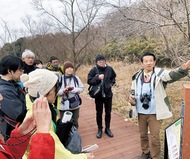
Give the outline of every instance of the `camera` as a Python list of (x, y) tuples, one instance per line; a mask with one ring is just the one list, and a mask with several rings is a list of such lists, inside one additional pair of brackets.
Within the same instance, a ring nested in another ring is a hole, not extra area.
[(74, 89), (74, 87), (69, 87), (63, 91), (65, 92), (63, 93), (66, 93)]
[(141, 95), (140, 100), (143, 104), (142, 105), (142, 106), (146, 111), (149, 107), (149, 103), (151, 100), (151, 99), (150, 95), (149, 95), (145, 93), (146, 94)]
[(136, 90), (131, 90), (131, 95), (130, 96), (134, 101), (135, 102), (130, 104), (133, 106), (137, 105), (136, 104), (135, 91)]
[(73, 90), (75, 88), (73, 87), (69, 87), (68, 90), (69, 91)]

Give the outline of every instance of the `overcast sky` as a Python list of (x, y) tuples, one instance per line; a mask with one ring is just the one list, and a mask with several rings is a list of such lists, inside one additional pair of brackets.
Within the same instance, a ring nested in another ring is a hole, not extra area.
[[(22, 28), (26, 29), (21, 19), (22, 18), (23, 18), (27, 15), (31, 15), (33, 19), (37, 14), (39, 18), (39, 12), (35, 11), (31, 3), (33, 1), (31, 0), (0, 0), (0, 36), (5, 37), (5, 33), (2, 25), (3, 25), (2, 20), (6, 22), (8, 24), (9, 28), (13, 29), (18, 29)], [(50, 2), (51, 4), (51, 6), (56, 5), (56, 1), (54, 0), (48, 0), (49, 4)], [(11, 41), (16, 39), (6, 39), (6, 42)], [(108, 0), (113, 2), (116, 1), (120, 1), (118, 0)], [(123, 0), (126, 1), (136, 1), (134, 0)], [(1, 44), (3, 40), (0, 40), (0, 47), (1, 45)], [(102, 11), (103, 11), (102, 14), (105, 10), (105, 7)], [(51, 3), (52, 1), (54, 3)]]
[[(30, 15), (37, 14), (37, 10), (36, 12), (31, 4), (31, 1), (33, 0), (0, 0), (0, 17), (1, 21), (2, 19), (7, 22), (11, 24), (9, 25), (15, 24), (13, 25), (17, 25), (21, 23), (21, 18), (22, 18), (26, 15)], [(117, 0), (107, 0), (110, 1), (119, 1)], [(57, 2), (55, 1), (51, 4), (55, 4)], [(50, 3), (53, 0), (49, 0)], [(123, 1), (127, 1), (129, 0), (125, 0)]]
[(18, 25), (18, 23), (21, 23), (21, 18), (25, 16), (27, 14), (32, 14), (30, 13), (35, 12), (34, 9), (33, 10), (31, 3), (30, 5), (31, 0), (1, 0), (0, 5), (0, 17), (1, 21), (2, 19), (7, 22), (11, 24), (9, 25)]

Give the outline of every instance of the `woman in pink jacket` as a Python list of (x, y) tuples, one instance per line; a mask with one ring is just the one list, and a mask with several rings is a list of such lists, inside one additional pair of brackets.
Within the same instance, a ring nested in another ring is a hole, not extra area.
[[(55, 144), (53, 139), (49, 132), (51, 124), (51, 114), (47, 100), (45, 97), (41, 96), (40, 98), (36, 99), (33, 105), (33, 112), (32, 116), (25, 119), (23, 123), (19, 126), (17, 125), (15, 129), (12, 132), (10, 137), (5, 144), (1, 138), (0, 143), (0, 159), (21, 159), (27, 148), (29, 141), (30, 138), (32, 135), (31, 143), (31, 148), (30, 153), (28, 157), (28, 159), (37, 159), (35, 158), (42, 159), (54, 159), (55, 148)], [(32, 134), (36, 131), (37, 131), (33, 137)], [(2, 97), (0, 94), (0, 99), (2, 99)], [(42, 119), (42, 115), (43, 113), (43, 117)]]

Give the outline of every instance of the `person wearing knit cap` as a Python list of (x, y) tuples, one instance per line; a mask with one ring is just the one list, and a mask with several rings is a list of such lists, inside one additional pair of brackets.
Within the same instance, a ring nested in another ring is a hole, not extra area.
[[(70, 111), (74, 114), (73, 115), (72, 117), (75, 123), (75, 125), (78, 129), (78, 122), (80, 106), (80, 99), (79, 94), (84, 90), (84, 86), (81, 81), (79, 77), (74, 75), (74, 68), (73, 64), (69, 61), (66, 61), (64, 64), (64, 74), (62, 77), (62, 85), (58, 93), (61, 99), (60, 100), (60, 107), (59, 107), (61, 119), (65, 111)], [(69, 101), (69, 105), (67, 104), (68, 102), (66, 101)], [(71, 103), (76, 103), (76, 105), (73, 104)], [(76, 99), (76, 101), (74, 100), (73, 102), (73, 99)]]
[(96, 113), (96, 120), (98, 128), (98, 131), (96, 135), (97, 138), (101, 138), (102, 136), (102, 127), (103, 129), (102, 123), (103, 105), (105, 108), (105, 132), (109, 137), (113, 137), (113, 134), (110, 129), (111, 116), (112, 104), (112, 98), (113, 94), (111, 89), (112, 87), (115, 83), (116, 74), (112, 67), (107, 65), (106, 62), (104, 55), (98, 54), (95, 59), (96, 63), (96, 66), (93, 67), (88, 74), (87, 81), (87, 82), (90, 86), (100, 84), (98, 83), (102, 83), (101, 86), (102, 92), (99, 96), (95, 97)]
[(37, 97), (37, 93), (38, 91), (43, 95), (45, 96), (50, 90), (54, 87), (58, 80), (58, 78), (55, 74), (48, 70), (44, 69), (36, 69), (36, 70), (28, 74), (25, 74), (21, 75), (21, 80), (23, 83), (24, 87), (26, 87), (29, 95), (33, 97)]
[[(56, 121), (56, 113), (54, 109), (52, 104), (55, 102), (54, 96), (56, 96), (58, 88), (58, 77), (52, 72), (48, 70), (44, 69), (37, 69), (28, 74), (25, 74), (21, 75), (21, 82), (23, 82), (23, 84), (27, 91), (26, 99), (29, 97), (30, 101), (33, 102), (37, 97), (39, 92), (42, 95), (47, 97), (50, 105), (50, 109), (52, 113), (52, 119), (55, 123)], [(27, 103), (28, 101), (26, 100)]]
[[(28, 111), (26, 116), (28, 116), (32, 114), (32, 108), (33, 102), (37, 97), (38, 99), (38, 92), (47, 98), (52, 116), (52, 125), (50, 131), (50, 133), (53, 138), (55, 142), (55, 159), (65, 158), (80, 159), (90, 159), (92, 155), (91, 153), (85, 154), (73, 154), (65, 148), (59, 139), (55, 132), (56, 128), (55, 121), (56, 123), (56, 113), (53, 107), (53, 103), (55, 102), (56, 96), (57, 93), (59, 88), (58, 79), (57, 75), (51, 71), (44, 69), (36, 69), (36, 70), (28, 74), (24, 74), (21, 76), (21, 80), (23, 83), (28, 92), (26, 95), (26, 99), (27, 107)], [(27, 159), (30, 150), (28, 149), (23, 158), (23, 159)], [(43, 119), (43, 115), (42, 113), (42, 117)]]
[(101, 60), (105, 60), (105, 57), (102, 55), (98, 54), (96, 57), (96, 63)]
[(65, 73), (65, 71), (67, 68), (71, 68), (74, 69), (74, 68), (73, 64), (69, 61), (66, 61), (64, 64), (63, 69), (63, 73)]

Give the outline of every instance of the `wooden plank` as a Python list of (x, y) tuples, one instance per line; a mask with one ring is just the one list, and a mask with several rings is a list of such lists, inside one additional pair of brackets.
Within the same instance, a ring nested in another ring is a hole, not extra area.
[[(96, 113), (94, 104), (94, 100), (86, 98), (87, 97), (82, 96), (83, 103), (80, 109), (79, 126), (79, 131), (82, 137), (83, 146), (85, 146), (93, 144), (98, 144), (99, 148), (98, 149), (94, 151), (95, 159), (127, 159), (133, 159), (138, 158), (141, 154), (140, 144), (140, 140), (138, 126), (133, 123), (129, 121), (125, 121), (124, 118), (113, 112), (112, 114), (111, 129), (115, 137), (111, 138), (109, 138), (103, 131), (103, 135), (101, 139), (97, 139), (96, 136), (97, 131), (96, 118)], [(103, 115), (103, 120), (104, 118), (104, 113)]]

